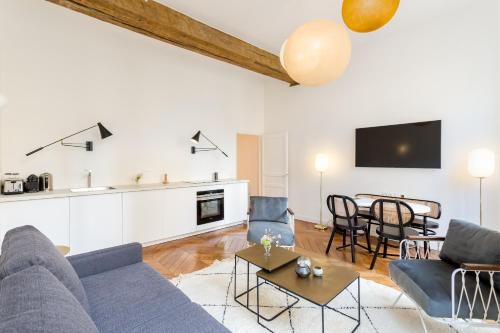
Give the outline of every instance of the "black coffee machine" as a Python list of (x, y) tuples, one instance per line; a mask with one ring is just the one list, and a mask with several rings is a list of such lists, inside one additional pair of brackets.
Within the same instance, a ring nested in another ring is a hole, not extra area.
[(29, 176), (28, 176), (24, 184), (24, 192), (26, 193), (30, 193), (39, 192), (39, 177), (33, 174)]

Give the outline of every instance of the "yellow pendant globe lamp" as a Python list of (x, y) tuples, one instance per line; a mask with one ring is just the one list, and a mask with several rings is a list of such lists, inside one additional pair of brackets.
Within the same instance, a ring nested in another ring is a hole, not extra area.
[(342, 25), (330, 20), (316, 20), (307, 23), (296, 29), (284, 43), (282, 61), (283, 65), (290, 77), (300, 84), (306, 86), (319, 86), (337, 78), (344, 72), (349, 63), (351, 55), (351, 42), (348, 34)]
[(342, 9), (342, 14), (344, 22), (352, 31), (364, 33), (373, 31), (379, 29), (390, 21), (395, 14), (399, 6), (400, 0), (343, 0)]

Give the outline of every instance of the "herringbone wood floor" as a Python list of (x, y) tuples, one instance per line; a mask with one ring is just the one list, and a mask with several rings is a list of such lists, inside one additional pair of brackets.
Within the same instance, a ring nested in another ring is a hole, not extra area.
[[(246, 247), (246, 225), (241, 225), (187, 238), (148, 247), (144, 249), (144, 260), (167, 278), (172, 278), (179, 275), (189, 273), (207, 267), (215, 261), (233, 257), (234, 253)], [(356, 263), (352, 265), (350, 249), (336, 250), (334, 247), (342, 245), (342, 237), (337, 235), (329, 255), (325, 256), (325, 252), (330, 234), (331, 228), (326, 231), (319, 231), (314, 228), (314, 224), (296, 220), (296, 244), (295, 251), (315, 258), (324, 264), (329, 263), (349, 267), (359, 272), (363, 278), (369, 279), (388, 286), (395, 287), (388, 275), (388, 264), (392, 259), (377, 258), (376, 268), (370, 272), (369, 267), (372, 256), (364, 249), (356, 247)], [(372, 248), (375, 249), (376, 240), (372, 238)], [(397, 253), (395, 249), (390, 249), (388, 253)], [(359, 242), (364, 244), (362, 236)]]

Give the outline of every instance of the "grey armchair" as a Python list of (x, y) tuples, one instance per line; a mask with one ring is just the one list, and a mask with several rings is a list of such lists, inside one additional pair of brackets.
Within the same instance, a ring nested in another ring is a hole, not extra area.
[(295, 234), (294, 213), (288, 206), (288, 199), (284, 197), (275, 197), (253, 196), (250, 199), (250, 205), (247, 224), (247, 240), (249, 244), (259, 244), (262, 237), (269, 228), (274, 236), (281, 235), (280, 239), (275, 240), (275, 246), (277, 241), (279, 246), (291, 248), (295, 247)]
[[(415, 303), (419, 312), (424, 331), (428, 332), (421, 311), (437, 320), (458, 324), (463, 323), (469, 325), (492, 326), (500, 328), (500, 233), (463, 221), (451, 220), (446, 237), (428, 236), (410, 236), (401, 243), (401, 260), (394, 261), (389, 265), (391, 278), (403, 291), (394, 304), (405, 294)], [(434, 250), (442, 246), (439, 256), (440, 260), (428, 260)]]

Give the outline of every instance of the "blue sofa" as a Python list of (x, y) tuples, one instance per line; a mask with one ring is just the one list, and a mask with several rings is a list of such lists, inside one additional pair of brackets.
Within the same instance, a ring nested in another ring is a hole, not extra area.
[(230, 332), (210, 315), (202, 308), (193, 302), (175, 286), (142, 261), (142, 248), (140, 244), (134, 243), (64, 258), (47, 238), (33, 226), (25, 226), (7, 231), (2, 246), (2, 253), (0, 257), (0, 332), (86, 332), (93, 332)]

